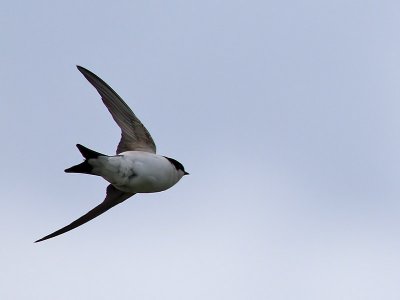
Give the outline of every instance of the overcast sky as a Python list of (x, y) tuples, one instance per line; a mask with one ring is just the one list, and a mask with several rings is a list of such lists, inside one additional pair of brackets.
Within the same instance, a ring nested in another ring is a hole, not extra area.
[[(1, 138), (0, 299), (144, 299), (195, 299), (354, 300), (399, 299), (400, 261), (400, 2), (359, 0), (261, 1), (46, 1), (4, 1), (0, 5), (0, 134)], [(80, 143), (101, 153), (114, 154), (121, 133), (94, 89), (74, 66), (78, 64), (88, 68), (109, 83), (126, 101), (152, 134), (159, 153), (179, 160), (190, 174), (169, 190), (161, 193), (137, 195), (87, 224), (56, 238), (37, 244), (33, 241), (71, 222), (103, 200), (107, 183), (99, 177), (63, 173), (64, 169), (82, 161), (75, 144)]]

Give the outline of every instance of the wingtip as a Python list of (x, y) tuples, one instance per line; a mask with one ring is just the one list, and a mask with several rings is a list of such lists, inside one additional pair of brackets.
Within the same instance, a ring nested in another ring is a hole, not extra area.
[(76, 65), (77, 68), (86, 79), (93, 84), (91, 80), (91, 77), (94, 77), (95, 79), (103, 81), (98, 77), (98, 76), (89, 70), (79, 65)]
[(87, 69), (79, 65), (76, 65), (77, 69), (83, 74), (86, 72), (89, 72)]
[(77, 68), (83, 75), (87, 74), (91, 74), (95, 75), (95, 74), (86, 68), (79, 65), (76, 65)]
[(35, 243), (41, 242), (52, 238), (60, 234), (55, 234), (55, 232), (51, 234), (50, 234), (39, 239), (34, 242)]
[(89, 74), (93, 74), (90, 70), (86, 69), (86, 68), (79, 65), (76, 65), (77, 69), (84, 75), (87, 74), (85, 75)]

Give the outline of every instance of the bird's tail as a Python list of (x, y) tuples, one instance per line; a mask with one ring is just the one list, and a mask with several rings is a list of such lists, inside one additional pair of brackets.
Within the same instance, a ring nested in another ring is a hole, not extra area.
[(107, 156), (103, 154), (92, 150), (85, 147), (83, 145), (77, 144), (76, 146), (81, 153), (82, 155), (85, 159), (85, 161), (81, 163), (64, 170), (67, 173), (81, 173), (93, 175), (92, 171), (93, 167), (92, 166), (88, 161), (90, 159), (94, 159), (99, 157), (100, 156)]

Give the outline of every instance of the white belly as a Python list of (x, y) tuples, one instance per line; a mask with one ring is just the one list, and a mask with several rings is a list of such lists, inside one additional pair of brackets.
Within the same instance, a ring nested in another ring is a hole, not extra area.
[(176, 169), (165, 157), (146, 152), (136, 151), (128, 151), (116, 156), (100, 156), (95, 159), (89, 159), (88, 163), (93, 166), (93, 173), (102, 177), (119, 189), (126, 192), (135, 193), (146, 193), (159, 192), (168, 189), (177, 183), (182, 176), (178, 173)]

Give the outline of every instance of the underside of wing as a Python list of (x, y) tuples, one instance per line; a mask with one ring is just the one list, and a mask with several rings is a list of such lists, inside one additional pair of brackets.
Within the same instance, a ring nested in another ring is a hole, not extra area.
[(90, 71), (82, 67), (77, 66), (78, 69), (84, 76), (96, 89), (101, 96), (103, 102), (111, 114), (115, 121), (121, 129), (121, 139), (117, 149), (117, 154), (127, 151), (144, 151), (154, 153), (156, 153), (156, 146), (149, 132), (135, 115), (129, 107), (113, 89), (99, 77)]
[(113, 207), (129, 198), (135, 194), (131, 193), (127, 193), (120, 191), (111, 185), (107, 186), (107, 194), (105, 200), (97, 206), (91, 210), (81, 217), (74, 221), (70, 224), (42, 238), (34, 242), (40, 242), (54, 237), (62, 234), (82, 225), (102, 214)]

